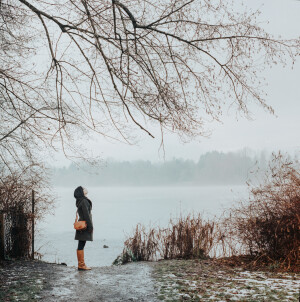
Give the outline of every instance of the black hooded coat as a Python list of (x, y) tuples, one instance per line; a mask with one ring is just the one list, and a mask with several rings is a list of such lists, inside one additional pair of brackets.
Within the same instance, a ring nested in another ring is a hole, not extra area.
[(75, 240), (88, 241), (93, 241), (93, 226), (91, 210), (92, 210), (92, 202), (85, 196), (84, 195), (83, 188), (80, 186), (75, 189), (74, 194), (75, 199), (76, 197), (76, 205), (79, 217), (78, 221), (86, 221), (87, 225), (87, 229), (82, 231), (77, 231), (76, 229)]

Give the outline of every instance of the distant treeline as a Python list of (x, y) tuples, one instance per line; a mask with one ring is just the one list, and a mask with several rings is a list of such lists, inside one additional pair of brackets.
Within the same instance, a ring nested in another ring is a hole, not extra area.
[(74, 184), (80, 184), (90, 186), (104, 186), (108, 185), (117, 186), (149, 186), (172, 185), (180, 184), (181, 185), (210, 185), (244, 184), (251, 176), (251, 171), (256, 168), (265, 169), (267, 160), (263, 153), (255, 156), (248, 156), (245, 151), (224, 153), (215, 151), (209, 152), (201, 156), (198, 162), (190, 160), (176, 159), (160, 163), (153, 163), (149, 161), (108, 161), (102, 166), (97, 168), (85, 165), (80, 166), (73, 164), (66, 168), (57, 168), (53, 169), (53, 184), (60, 186), (74, 186)]
[(251, 171), (256, 168), (265, 169), (267, 160), (263, 153), (259, 155), (249, 157), (244, 151), (224, 153), (215, 151), (209, 152), (201, 156), (198, 162), (190, 160), (176, 159), (160, 163), (153, 163), (149, 161), (108, 161), (102, 166), (98, 168), (85, 165), (80, 166), (73, 164), (66, 168), (57, 168), (53, 169), (53, 185), (66, 186), (77, 184), (92, 186), (103, 186), (107, 185), (122, 186), (152, 186), (184, 184), (189, 185), (203, 185), (216, 184), (220, 185), (235, 184), (245, 184), (246, 180), (251, 177)]

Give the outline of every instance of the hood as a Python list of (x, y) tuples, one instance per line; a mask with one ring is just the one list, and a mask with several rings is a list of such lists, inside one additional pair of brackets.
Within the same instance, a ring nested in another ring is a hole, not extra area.
[(84, 194), (83, 187), (80, 186), (76, 188), (74, 192), (74, 197), (77, 199), (84, 197)]
[(80, 186), (76, 188), (74, 192), (74, 196), (76, 199), (76, 206), (78, 206), (78, 203), (82, 200), (80, 199), (84, 198), (84, 194), (83, 187)]
[(76, 188), (74, 192), (74, 196), (76, 199), (76, 206), (78, 207), (79, 204), (84, 198), (88, 200), (91, 206), (92, 206), (92, 202), (84, 195), (84, 190), (82, 186), (80, 186)]

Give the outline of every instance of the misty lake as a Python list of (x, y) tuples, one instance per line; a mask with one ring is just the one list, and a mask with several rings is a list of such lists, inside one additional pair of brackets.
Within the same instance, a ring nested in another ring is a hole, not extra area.
[[(247, 186), (233, 186), (214, 186), (140, 187), (88, 187), (88, 196), (93, 203), (92, 211), (94, 227), (94, 241), (86, 243), (85, 254), (87, 266), (104, 266), (111, 265), (113, 261), (122, 251), (124, 241), (127, 235), (131, 235), (138, 222), (148, 226), (166, 226), (170, 218), (177, 218), (180, 214), (185, 215), (194, 211), (196, 213), (201, 212), (208, 216), (218, 215), (227, 207), (241, 199), (248, 198)], [(43, 255), (43, 260), (51, 262), (65, 263), (69, 266), (77, 266), (76, 250), (78, 241), (74, 240), (75, 232), (73, 225), (75, 218), (76, 208), (73, 193), (75, 188), (67, 187), (55, 187), (54, 191), (57, 199), (53, 215), (47, 215), (37, 226), (38, 232), (35, 237), (35, 250)], [(110, 248), (102, 248), (105, 243)]]

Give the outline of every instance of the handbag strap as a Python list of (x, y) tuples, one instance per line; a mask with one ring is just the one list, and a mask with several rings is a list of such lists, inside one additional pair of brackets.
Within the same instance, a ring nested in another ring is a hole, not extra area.
[(77, 209), (76, 214), (75, 223), (78, 222), (78, 211)]
[(76, 213), (75, 223), (78, 222), (78, 208), (81, 203), (83, 201), (79, 201), (81, 202), (79, 203), (77, 208)]

